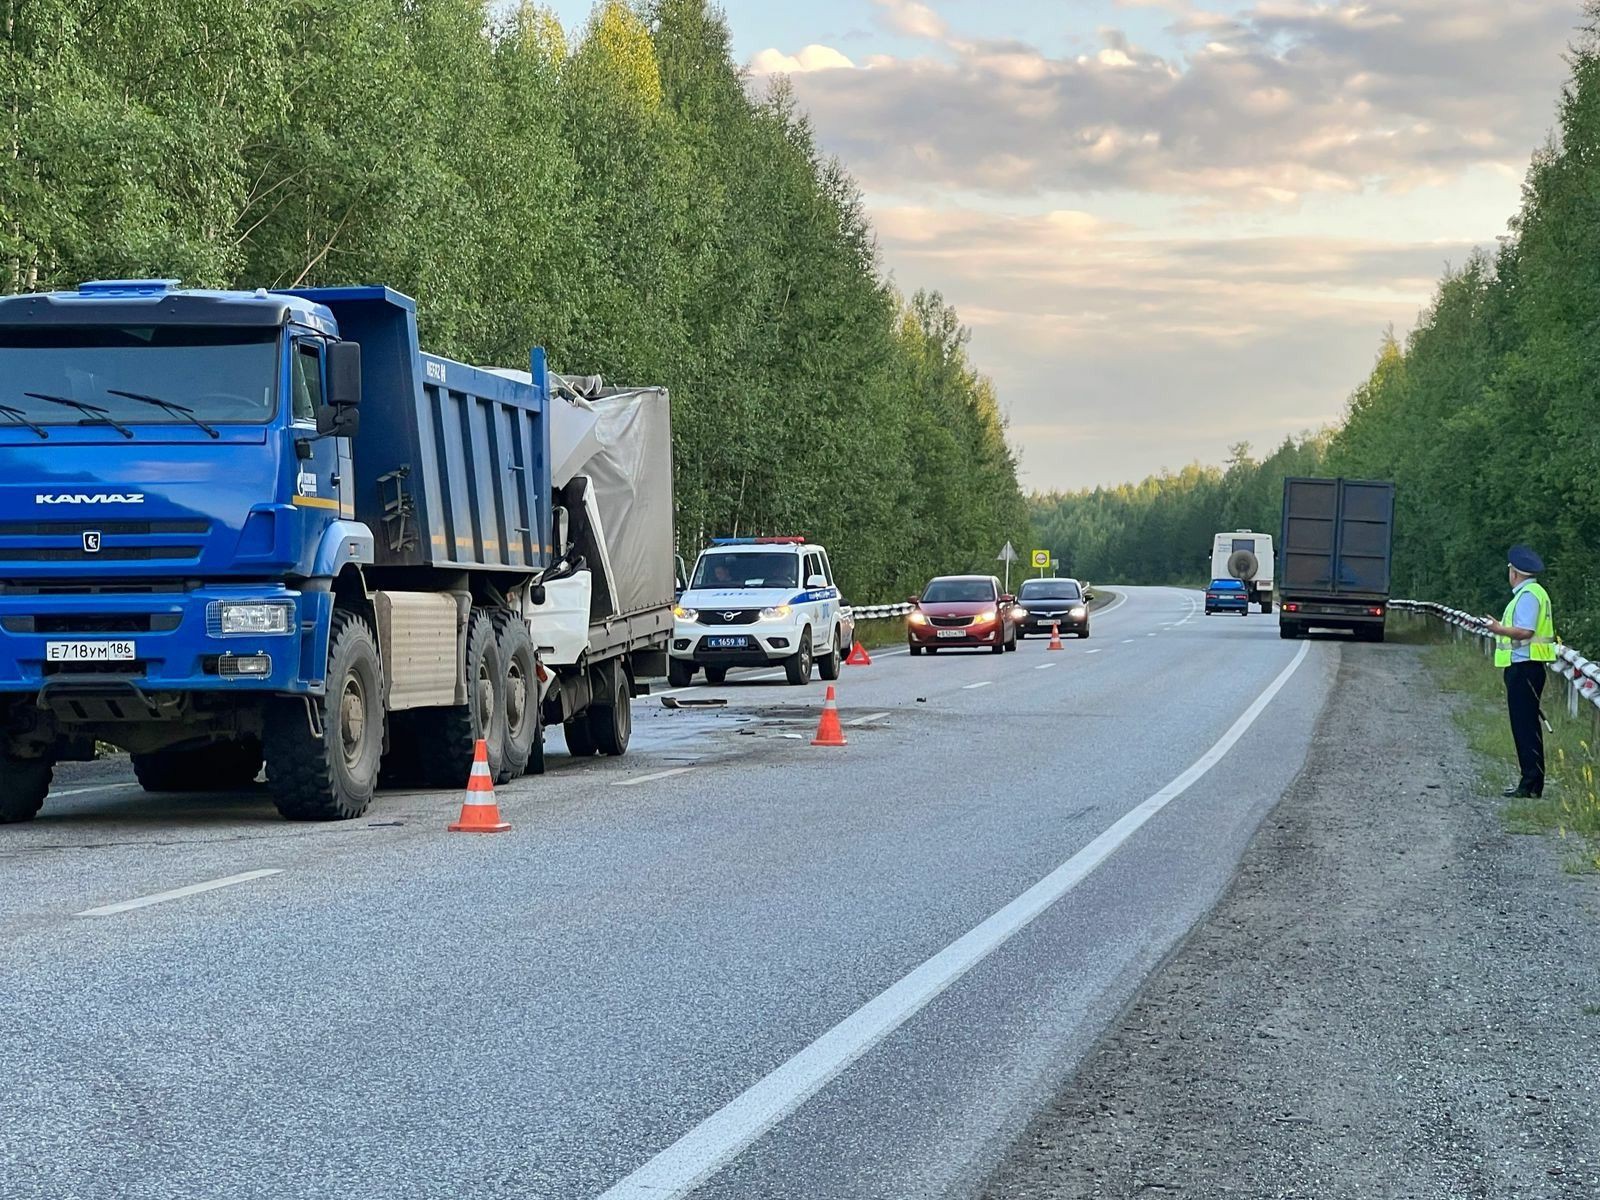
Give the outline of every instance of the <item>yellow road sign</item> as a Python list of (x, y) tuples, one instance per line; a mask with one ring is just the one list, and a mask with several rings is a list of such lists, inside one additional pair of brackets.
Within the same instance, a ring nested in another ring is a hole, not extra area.
[(1051, 563), (1051, 553), (1047, 550), (1033, 550), (1031, 555), (1032, 565), (1037, 568), (1048, 568)]

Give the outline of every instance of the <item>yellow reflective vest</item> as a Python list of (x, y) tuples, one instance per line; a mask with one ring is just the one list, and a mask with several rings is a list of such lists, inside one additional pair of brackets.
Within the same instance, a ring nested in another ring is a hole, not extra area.
[(1496, 637), (1494, 662), (1497, 669), (1511, 666), (1514, 645), (1528, 645), (1529, 661), (1549, 663), (1556, 660), (1556, 639), (1551, 601), (1545, 589), (1535, 580), (1529, 580), (1513, 595), (1502, 619), (1502, 625), (1513, 626), (1516, 605), (1523, 590), (1535, 597), (1538, 603), (1538, 613), (1534, 638), (1529, 642), (1515, 642), (1510, 637)]

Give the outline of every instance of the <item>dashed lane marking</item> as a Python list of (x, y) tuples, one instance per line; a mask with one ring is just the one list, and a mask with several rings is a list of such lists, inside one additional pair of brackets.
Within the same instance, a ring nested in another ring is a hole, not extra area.
[(272, 876), (282, 873), (282, 869), (259, 869), (174, 889), (125, 901), (83, 910), (73, 915), (80, 917), (99, 917), (110, 916)]
[(693, 771), (693, 767), (680, 767), (629, 778), (616, 781), (613, 786), (624, 787), (635, 786), (684, 774)]
[(882, 711), (854, 718), (844, 723), (853, 726), (859, 726), (869, 724), (887, 717), (891, 715), (889, 711)]
[(963, 686), (963, 690), (973, 690), (986, 687), (991, 686), (993, 681), (981, 681)]

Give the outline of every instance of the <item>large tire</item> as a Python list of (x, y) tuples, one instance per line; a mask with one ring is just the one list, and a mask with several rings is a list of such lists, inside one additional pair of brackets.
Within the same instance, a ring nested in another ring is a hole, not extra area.
[(806, 626), (802, 631), (800, 637), (800, 645), (795, 652), (783, 660), (787, 680), (790, 685), (804, 685), (811, 682), (813, 663), (812, 627)]
[(137, 779), (145, 792), (199, 792), (239, 790), (254, 783), (262, 767), (264, 759), (262, 745), (252, 737), (240, 741), (216, 743), (193, 749), (130, 754), (130, 760)]
[(1009, 641), (1005, 643), (1005, 648), (1007, 652), (1016, 652), (1018, 648), (1018, 636), (1015, 633)]
[(516, 613), (498, 612), (494, 618), (502, 676), (504, 727), (502, 759), (499, 772), (494, 777), (496, 784), (508, 783), (527, 772), (535, 744), (542, 738), (542, 719), (535, 648), (526, 622)]
[(677, 659), (669, 659), (668, 677), (669, 685), (674, 688), (684, 688), (692, 684), (696, 668), (691, 662)]
[(821, 678), (826, 681), (837, 681), (840, 677), (844, 656), (840, 641), (839, 632), (836, 627), (832, 636), (830, 652), (816, 660)]
[(563, 729), (569, 752), (574, 758), (585, 758), (593, 756), (597, 750), (586, 712), (564, 723)]
[(477, 740), (485, 741), (491, 775), (498, 778), (503, 769), (505, 748), (504, 673), (493, 621), (487, 610), (473, 609), (468, 630), (465, 671), (467, 704), (418, 710), (417, 729), (425, 784), (437, 788), (463, 788), (471, 773)]
[(1287, 640), (1299, 638), (1302, 634), (1300, 625), (1296, 622), (1283, 621), (1281, 618), (1279, 629), (1281, 639)]
[(335, 820), (359, 817), (370, 806), (376, 787), (383, 747), (382, 670), (373, 634), (366, 620), (352, 613), (336, 610), (332, 621), (325, 693), (318, 701), (323, 737), (313, 737), (303, 700), (279, 700), (268, 709), (264, 741), (269, 787), (280, 813), (289, 820)]
[(1273, 601), (1269, 599), (1261, 602), (1261, 612), (1264, 614), (1271, 614), (1273, 610)]
[(589, 733), (596, 748), (602, 755), (616, 757), (626, 753), (631, 737), (631, 686), (626, 672), (619, 661), (614, 660), (603, 668), (613, 673), (610, 702), (591, 704), (588, 714)]
[(32, 820), (40, 810), (51, 786), (54, 765), (52, 759), (18, 759), (0, 752), (0, 824), (20, 823)]

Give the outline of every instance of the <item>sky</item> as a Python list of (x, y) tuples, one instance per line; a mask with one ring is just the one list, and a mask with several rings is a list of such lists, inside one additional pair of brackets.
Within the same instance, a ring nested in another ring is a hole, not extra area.
[[(774, 75), (788, 75), (825, 151), (840, 157), (862, 188), (886, 272), (902, 290), (939, 289), (971, 328), (974, 364), (996, 382), (1027, 488), (1072, 489), (1129, 480), (1196, 461), (1219, 463), (1238, 440), (1265, 452), (1290, 435), (1332, 423), (1370, 368), (1386, 328), (1407, 332), (1445, 271), (1507, 232), (1530, 156), (1549, 136), (1580, 14), (1575, 0), (949, 0), (723, 0), (736, 51), (758, 93)], [(570, 29), (582, 26), (590, 0), (561, 0), (553, 6)]]

